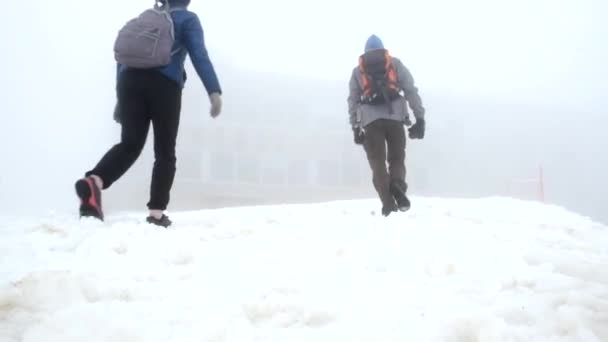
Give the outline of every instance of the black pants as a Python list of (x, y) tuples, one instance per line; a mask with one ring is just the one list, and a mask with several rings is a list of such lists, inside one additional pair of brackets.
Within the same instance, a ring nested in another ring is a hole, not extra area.
[(165, 210), (169, 202), (176, 169), (176, 160), (175, 151), (181, 108), (181, 89), (179, 85), (156, 71), (142, 70), (129, 70), (122, 73), (118, 82), (118, 104), (121, 115), (122, 130), (120, 143), (112, 147), (102, 158), (92, 171), (85, 173), (88, 175), (95, 174), (103, 180), (105, 190), (122, 176), (135, 162), (143, 150), (151, 122), (153, 127), (155, 160), (153, 169), (150, 194), (150, 199), (147, 205), (149, 209)]
[(364, 146), (373, 175), (373, 183), (383, 205), (387, 207), (391, 207), (395, 206), (395, 201), (390, 192), (390, 184), (393, 182), (398, 183), (402, 189), (407, 190), (407, 184), (405, 180), (406, 175), (405, 158), (406, 139), (405, 128), (402, 122), (384, 119), (380, 119), (373, 122), (365, 127), (365, 135)]

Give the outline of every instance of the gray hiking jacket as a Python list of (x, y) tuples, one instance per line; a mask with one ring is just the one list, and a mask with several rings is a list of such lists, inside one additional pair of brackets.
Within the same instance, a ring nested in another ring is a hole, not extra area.
[(361, 103), (362, 89), (362, 77), (358, 67), (354, 68), (350, 81), (350, 90), (348, 100), (350, 123), (353, 127), (356, 126), (364, 127), (379, 119), (386, 119), (400, 121), (407, 125), (411, 125), (411, 121), (409, 117), (408, 104), (416, 118), (424, 118), (425, 111), (417, 88), (414, 84), (414, 80), (410, 72), (398, 58), (392, 56), (392, 61), (397, 73), (397, 80), (404, 96), (399, 98), (392, 102), (393, 114), (390, 113), (387, 105), (370, 105)]

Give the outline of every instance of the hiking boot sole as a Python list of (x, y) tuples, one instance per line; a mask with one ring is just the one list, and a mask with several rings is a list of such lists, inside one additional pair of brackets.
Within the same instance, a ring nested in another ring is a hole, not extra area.
[(103, 213), (101, 209), (101, 201), (100, 192), (94, 184), (92, 179), (81, 179), (76, 182), (75, 187), (76, 193), (81, 201), (79, 212), (80, 212), (80, 217), (93, 217), (103, 221), (104, 219)]

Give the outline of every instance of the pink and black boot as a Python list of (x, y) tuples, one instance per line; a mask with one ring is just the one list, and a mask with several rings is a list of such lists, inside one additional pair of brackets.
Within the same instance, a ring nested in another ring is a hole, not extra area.
[(95, 181), (93, 177), (86, 177), (78, 180), (75, 184), (76, 192), (81, 201), (79, 210), (81, 219), (83, 217), (94, 217), (102, 221), (104, 220), (104, 216), (102, 208), (101, 194), (101, 190)]

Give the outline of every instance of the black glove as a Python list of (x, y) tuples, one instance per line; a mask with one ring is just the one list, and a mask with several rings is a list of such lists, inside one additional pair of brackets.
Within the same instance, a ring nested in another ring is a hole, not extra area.
[(353, 131), (354, 139), (355, 144), (359, 145), (363, 144), (365, 139), (365, 135), (363, 131), (360, 127), (353, 127)]
[(113, 117), (116, 122), (120, 124), (121, 124), (121, 112), (118, 103), (118, 101), (115, 106), (114, 111)]
[(425, 120), (421, 118), (417, 118), (415, 124), (413, 125), (408, 129), (410, 138), (413, 139), (423, 139), (425, 135)]

